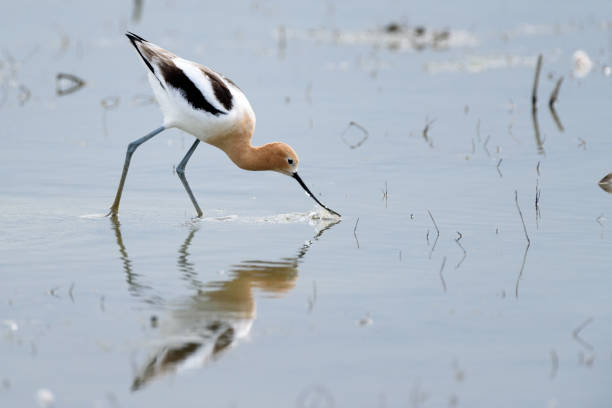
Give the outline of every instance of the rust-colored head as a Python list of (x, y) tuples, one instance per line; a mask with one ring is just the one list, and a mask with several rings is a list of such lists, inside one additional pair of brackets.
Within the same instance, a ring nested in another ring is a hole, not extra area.
[(265, 158), (267, 170), (272, 170), (290, 176), (297, 172), (299, 161), (297, 154), (289, 145), (281, 142), (276, 142), (265, 145)]
[(287, 144), (280, 142), (274, 142), (262, 147), (267, 150), (264, 157), (268, 157), (268, 163), (269, 167), (267, 169), (276, 171), (289, 176), (295, 179), (311, 198), (321, 206), (331, 213), (337, 216), (341, 215), (323, 204), (322, 204), (308, 188), (299, 175), (297, 171), (299, 160), (294, 150)]

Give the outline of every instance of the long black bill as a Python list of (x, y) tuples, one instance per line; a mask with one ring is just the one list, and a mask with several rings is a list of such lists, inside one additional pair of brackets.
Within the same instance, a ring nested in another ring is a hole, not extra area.
[(308, 188), (300, 177), (296, 171), (295, 173), (293, 173), (292, 177), (296, 179), (298, 182), (311, 198), (312, 198), (322, 207), (331, 213), (339, 217), (341, 216), (340, 214), (324, 205), (320, 202)]

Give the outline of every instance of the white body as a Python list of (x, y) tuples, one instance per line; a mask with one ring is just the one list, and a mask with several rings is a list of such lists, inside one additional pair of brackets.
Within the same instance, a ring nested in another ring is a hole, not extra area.
[[(255, 120), (255, 114), (248, 100), (241, 90), (229, 82), (225, 81), (232, 94), (234, 103), (231, 109), (226, 114), (216, 116), (208, 112), (194, 109), (184, 98), (177, 89), (170, 87), (162, 88), (159, 82), (150, 71), (148, 77), (156, 99), (158, 102), (164, 118), (163, 126), (167, 128), (175, 127), (193, 135), (202, 141), (207, 143), (217, 135), (227, 133), (239, 123), (244, 115), (248, 115), (252, 120), (254, 128)], [(207, 78), (195, 67), (193, 62), (178, 57), (173, 60), (177, 66), (181, 68), (207, 98), (217, 109), (224, 110), (223, 106), (217, 101)]]

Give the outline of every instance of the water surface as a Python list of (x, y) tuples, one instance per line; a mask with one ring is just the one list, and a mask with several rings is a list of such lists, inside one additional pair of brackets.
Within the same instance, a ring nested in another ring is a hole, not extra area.
[[(4, 278), (0, 290), (0, 399), (2, 406), (35, 406), (39, 389), (51, 390), (57, 407), (274, 406), (323, 407), (485, 406), (524, 407), (609, 406), (612, 371), (611, 244), (610, 221), (612, 196), (596, 184), (610, 169), (610, 114), (611, 17), (609, 2), (542, 4), (473, 1), (467, 4), (372, 2), (248, 2), (224, 5), (195, 2), (146, 2), (138, 14), (131, 3), (89, 4), (61, 2), (5, 4), (1, 14), (0, 113), (3, 125), (0, 154), (0, 269)], [(283, 140), (300, 153), (302, 177), (322, 202), (344, 215), (337, 225), (312, 219), (313, 203), (293, 180), (277, 174), (248, 173), (235, 168), (223, 153), (207, 145), (197, 148), (186, 174), (206, 216), (193, 221), (194, 210), (173, 169), (191, 144), (192, 136), (171, 129), (143, 145), (133, 158), (118, 220), (101, 217), (112, 203), (127, 144), (158, 126), (161, 119), (137, 56), (122, 34), (126, 29), (227, 74), (247, 93), (258, 117), (254, 144)], [(55, 78), (58, 72), (75, 74), (87, 84), (69, 95), (57, 96)], [(573, 71), (573, 53), (581, 48), (594, 60), (591, 72), (579, 79)], [(535, 122), (530, 99), (537, 55), (544, 55)], [(559, 75), (564, 77), (554, 116), (546, 104)], [(389, 37), (389, 23), (399, 24), (399, 38)], [(515, 191), (529, 238), (528, 244), (515, 199)], [(411, 37), (422, 28), (424, 40)]]

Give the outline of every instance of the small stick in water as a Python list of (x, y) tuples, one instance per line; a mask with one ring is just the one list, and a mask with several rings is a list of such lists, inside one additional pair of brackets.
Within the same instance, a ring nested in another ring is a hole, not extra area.
[(70, 286), (69, 289), (68, 293), (70, 298), (72, 302), (73, 304), (74, 302), (74, 298), (73, 293), (75, 285), (74, 281)]
[(536, 110), (537, 98), (537, 91), (542, 62), (542, 55), (541, 53), (538, 57), (536, 66), (536, 70), (533, 84), (532, 93), (532, 110)]
[(555, 350), (554, 349), (550, 351), (551, 361), (551, 372), (550, 377), (551, 379), (555, 378), (556, 375), (558, 370), (559, 362), (558, 356)]
[[(343, 142), (348, 145), (351, 149), (354, 149), (359, 147), (368, 139), (369, 135), (369, 133), (364, 127), (353, 121), (350, 121), (347, 127), (343, 132), (341, 135)], [(356, 143), (352, 144), (348, 142), (345, 138), (345, 136), (346, 132), (352, 127), (354, 127), (360, 130), (363, 134), (363, 136), (361, 140), (360, 140)]]
[(383, 191), (381, 192), (383, 193), (382, 198), (385, 202), (385, 208), (387, 208), (388, 200), (388, 194), (387, 181), (385, 181), (385, 187)]
[[(436, 230), (436, 237), (434, 241), (433, 245), (429, 254), (429, 259), (431, 259), (431, 257), (436, 247), (440, 234), (440, 232), (437, 225), (435, 220), (433, 217), (433, 216), (429, 210), (427, 210), (430, 217), (433, 223)], [(429, 230), (428, 232), (428, 237), (429, 235)]]
[(445, 266), (446, 260), (446, 255), (443, 259), (442, 265), (441, 265), (440, 269), (439, 274), (444, 292), (446, 293), (447, 289), (445, 281), (443, 275), (443, 270)]
[(488, 135), (483, 145), (483, 150), (484, 148), (486, 155), (487, 153), (487, 157), (490, 157), (490, 153), (487, 146), (491, 136), (489, 135)]
[(455, 240), (455, 241), (459, 247), (460, 247), (463, 252), (463, 256), (460, 261), (459, 261), (455, 267), (455, 269), (458, 269), (461, 265), (465, 259), (467, 255), (467, 252), (460, 242), (461, 238), (462, 240), (462, 235), (458, 230), (457, 232), (458, 236)]
[(516, 189), (515, 191), (515, 201), (517, 209), (519, 213), (524, 231), (525, 236), (528, 244), (530, 244), (530, 239), (528, 235), (527, 231), (522, 212), (519, 205), (518, 200), (518, 193)]
[(359, 243), (356, 233), (357, 228), (359, 220), (359, 217), (358, 217), (355, 224), (353, 234), (354, 232), (355, 241), (356, 239), (357, 248), (359, 248)]
[(436, 120), (435, 118), (431, 120), (428, 120), (426, 117), (426, 124), (422, 132), (423, 137), (428, 144), (430, 148), (433, 148), (433, 141), (429, 138), (428, 133), (430, 127)]
[(74, 75), (65, 73), (58, 73), (56, 76), (56, 94), (59, 96), (63, 96), (75, 92), (86, 84), (84, 80)]
[(580, 332), (588, 325), (593, 321), (593, 317), (590, 317), (573, 330), (572, 333), (573, 338), (579, 343), (586, 348), (591, 351), (593, 350), (593, 346), (580, 337)]
[(557, 81), (555, 87), (552, 92), (549, 99), (549, 107), (553, 108), (553, 106), (557, 100), (559, 91), (564, 78), (562, 75)]
[(559, 131), (562, 132), (565, 130), (558, 116), (554, 107), (555, 102), (556, 102), (561, 85), (564, 78), (561, 76), (557, 81), (554, 89), (550, 96), (549, 101), (549, 109), (555, 123)]
[(440, 233), (440, 232), (435, 220), (432, 214), (429, 210), (427, 210), (430, 217), (436, 230), (438, 236)]

